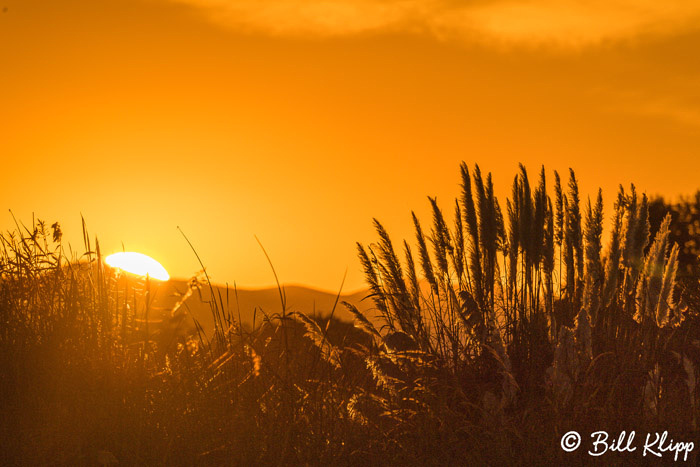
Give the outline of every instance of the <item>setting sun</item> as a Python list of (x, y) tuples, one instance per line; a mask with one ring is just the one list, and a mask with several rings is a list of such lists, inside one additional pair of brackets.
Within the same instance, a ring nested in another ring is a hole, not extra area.
[(588, 465), (605, 455), (605, 466), (700, 461), (700, 0), (0, 0), (0, 272), (0, 465), (310, 465), (345, 466), (502, 465)]
[(104, 259), (109, 266), (134, 274), (142, 276), (148, 276), (151, 278), (163, 281), (169, 280), (170, 276), (162, 265), (154, 259), (146, 255), (135, 252), (121, 252), (110, 255)]

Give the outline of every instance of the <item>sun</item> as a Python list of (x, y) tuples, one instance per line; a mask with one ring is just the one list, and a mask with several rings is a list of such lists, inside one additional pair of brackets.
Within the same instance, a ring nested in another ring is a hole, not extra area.
[(119, 252), (106, 257), (105, 262), (110, 266), (127, 272), (141, 276), (147, 276), (150, 278), (163, 281), (169, 280), (170, 276), (163, 266), (156, 260), (144, 254), (133, 252)]

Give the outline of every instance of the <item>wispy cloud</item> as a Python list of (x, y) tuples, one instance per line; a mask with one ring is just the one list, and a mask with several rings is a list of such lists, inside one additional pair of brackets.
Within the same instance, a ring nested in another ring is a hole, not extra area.
[(700, 26), (700, 3), (696, 0), (481, 0), (468, 1), (440, 0), (170, 0), (201, 8), (210, 19), (234, 28), (277, 35), (352, 35), (376, 32), (403, 32), (426, 33), (449, 39), (485, 40), (528, 45), (586, 46), (609, 40), (623, 40), (645, 35), (664, 35), (686, 31)]
[(420, 24), (422, 16), (430, 14), (429, 1), (421, 0), (223, 0), (172, 0), (202, 8), (211, 20), (236, 28), (280, 35), (348, 35), (379, 31), (402, 30)]
[(671, 120), (681, 124), (693, 127), (696, 129), (700, 128), (700, 106), (691, 103), (670, 98), (665, 99), (649, 100), (638, 107), (638, 112), (643, 115)]
[(647, 118), (674, 123), (684, 127), (690, 127), (694, 129), (700, 129), (700, 94), (693, 79), (682, 76), (674, 76), (664, 80), (664, 87), (631, 85), (624, 89), (618, 87), (606, 86), (596, 88), (589, 93), (591, 100), (606, 103), (602, 106), (606, 111), (629, 116)]
[(474, 32), (488, 38), (509, 42), (535, 44), (554, 44), (564, 46), (578, 46), (598, 43), (608, 40), (623, 40), (645, 35), (677, 33), (697, 26), (700, 15), (700, 3), (695, 1), (677, 0), (658, 1), (654, 0), (590, 0), (586, 1), (570, 0), (535, 0), (529, 1), (491, 2), (464, 8), (439, 18), (437, 23), (457, 34), (470, 27)]

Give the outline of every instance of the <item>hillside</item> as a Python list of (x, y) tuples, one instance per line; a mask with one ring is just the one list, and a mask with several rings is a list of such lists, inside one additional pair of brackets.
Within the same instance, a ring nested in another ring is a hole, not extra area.
[[(235, 289), (219, 285), (212, 285), (216, 300), (225, 306), (237, 320), (240, 312), (240, 320), (246, 328), (250, 328), (261, 323), (265, 316), (281, 313), (282, 308), (279, 290), (275, 288), (253, 289)], [(310, 316), (326, 317), (332, 312), (337, 294), (297, 285), (282, 286), (286, 299), (286, 312), (301, 311)], [(153, 309), (158, 313), (168, 313), (188, 290), (188, 281), (174, 279), (164, 283), (152, 282)], [(207, 334), (215, 327), (210, 307), (211, 291), (206, 284), (199, 291), (195, 290), (183, 303), (182, 308), (200, 323)], [(370, 299), (362, 300), (369, 292), (359, 291), (354, 293), (341, 295), (333, 313), (333, 317), (346, 321), (352, 321), (352, 316), (341, 302), (346, 301), (356, 306), (360, 311), (369, 312), (368, 317), (372, 318), (370, 310), (372, 303)]]

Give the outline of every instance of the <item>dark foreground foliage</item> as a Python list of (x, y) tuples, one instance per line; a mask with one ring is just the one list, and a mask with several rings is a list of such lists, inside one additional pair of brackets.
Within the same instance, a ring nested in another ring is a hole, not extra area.
[[(103, 264), (97, 241), (93, 247), (85, 231), (85, 255), (68, 259), (62, 245), (60, 227), (40, 223), (3, 236), (0, 257), (0, 418), (0, 462), (4, 465), (280, 465), (585, 465), (593, 460), (584, 452), (565, 453), (560, 446), (561, 435), (573, 429), (585, 436), (594, 431), (669, 432), (674, 439), (697, 442), (698, 405), (697, 370), (700, 366), (700, 324), (697, 288), (678, 284), (679, 247), (672, 241), (680, 225), (669, 217), (650, 227), (650, 202), (632, 190), (618, 192), (609, 235), (603, 237), (603, 196), (582, 205), (573, 170), (565, 187), (555, 172), (553, 196), (548, 195), (544, 169), (533, 186), (524, 167), (518, 172), (504, 210), (496, 199), (490, 177), (462, 165), (462, 193), (447, 218), (432, 198), (433, 219), (427, 231), (414, 214), (416, 243), (403, 242), (399, 252), (377, 220), (378, 243), (358, 248), (377, 315), (365, 316), (348, 304), (355, 318), (354, 325), (333, 319), (316, 320), (288, 308), (280, 287), (280, 311), (260, 310), (261, 322), (251, 330), (238, 325), (235, 302), (219, 298), (210, 303), (217, 329), (210, 335), (177, 332), (187, 315), (187, 298), (209, 283), (195, 278), (173, 310), (157, 310), (151, 304), (149, 281), (123, 275)], [(607, 465), (652, 463), (659, 460), (612, 453), (600, 459)], [(682, 273), (684, 284), (697, 284), (697, 275)]]

